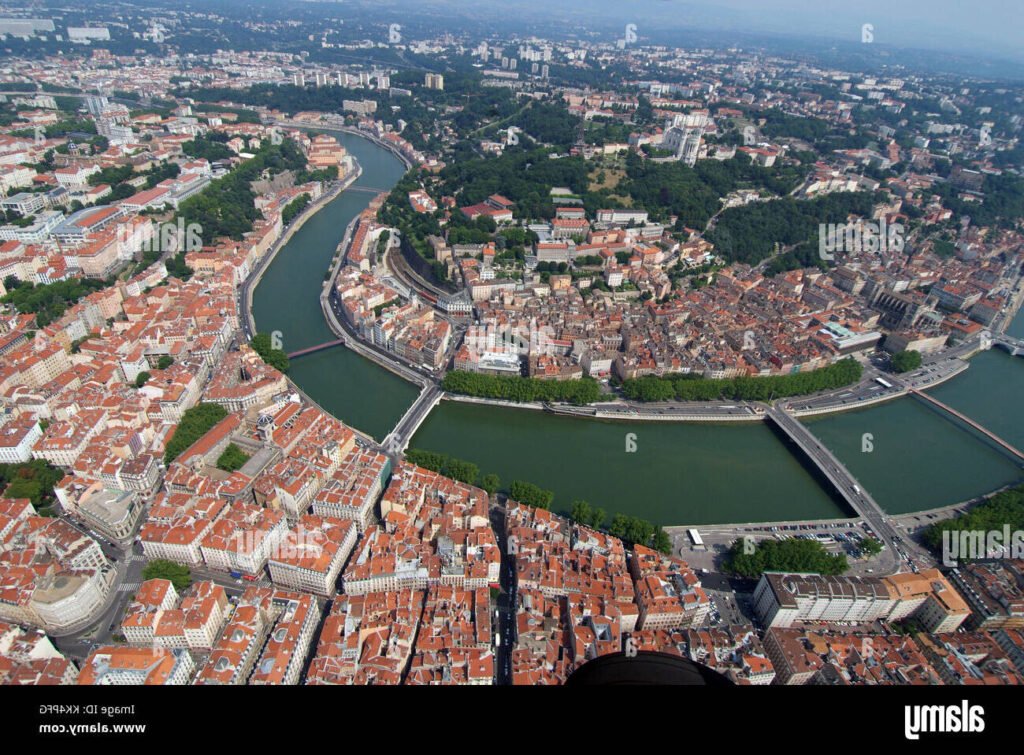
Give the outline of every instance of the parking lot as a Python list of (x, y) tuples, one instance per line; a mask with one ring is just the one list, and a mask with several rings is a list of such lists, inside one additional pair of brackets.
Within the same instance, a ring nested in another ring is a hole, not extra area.
[(697, 529), (704, 544), (703, 548), (695, 547), (685, 528), (671, 528), (669, 532), (673, 540), (674, 554), (688, 563), (703, 580), (710, 574), (722, 571), (724, 560), (734, 541), (740, 538), (751, 537), (755, 543), (763, 540), (793, 538), (816, 539), (832, 554), (845, 554), (850, 565), (848, 575), (865, 575), (875, 573), (879, 558), (866, 556), (861, 550), (861, 541), (870, 536), (870, 528), (858, 520), (848, 519), (824, 522), (799, 522), (786, 524), (746, 525), (732, 527), (714, 526)]

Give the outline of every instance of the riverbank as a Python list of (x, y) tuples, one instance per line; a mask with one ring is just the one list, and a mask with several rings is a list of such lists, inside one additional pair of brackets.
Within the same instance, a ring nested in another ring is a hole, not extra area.
[[(428, 415), (417, 414), (404, 423), (408, 430), (424, 418), (411, 444), (464, 458), (500, 475), (503, 480), (524, 479), (556, 492), (556, 507), (566, 508), (574, 498), (659, 523), (697, 522), (701, 527), (771, 516), (780, 521), (842, 521), (847, 515), (794, 456), (760, 420), (725, 423), (677, 416), (658, 420), (657, 408), (643, 416), (578, 417), (598, 422), (558, 422), (561, 415), (530, 405), (448, 394)], [(264, 330), (281, 330), (295, 351), (339, 338), (321, 301), (313, 298), (313, 290), (329, 302), (330, 287), (324, 284), (324, 272), (340, 268), (351, 222), (364, 208), (370, 193), (341, 196), (329, 212), (293, 241), (286, 258), (278, 259), (255, 294), (256, 316)], [(380, 443), (400, 424), (415, 400), (417, 380), (357, 349), (334, 348), (296, 359), (289, 377), (308, 397), (349, 425), (366, 430)], [(843, 463), (859, 462), (852, 471), (873, 494), (879, 481), (862, 460), (881, 462), (887, 473), (907, 478), (905, 489), (886, 490), (886, 500), (915, 504), (922, 509), (980, 494), (968, 486), (952, 486), (942, 477), (941, 488), (957, 491), (947, 499), (928, 488), (919, 496), (917, 475), (900, 475), (886, 449), (896, 446), (918, 456), (924, 446), (897, 436), (905, 414), (923, 415), (927, 412), (914, 401), (890, 423), (889, 411), (871, 403), (873, 412), (856, 413), (866, 402), (840, 407), (855, 423), (830, 434), (829, 443), (842, 452)], [(365, 170), (359, 184), (385, 191), (401, 178), (404, 163), (357, 131), (339, 135)], [(959, 441), (935, 431), (929, 437), (944, 444), (962, 463), (939, 462), (944, 470), (975, 464), (969, 440)], [(1010, 477), (983, 466), (964, 474), (997, 487)], [(873, 432), (880, 454), (860, 454), (860, 438), (865, 431)], [(946, 425), (941, 417), (926, 418), (941, 430)], [(846, 451), (846, 438), (855, 438), (858, 448)], [(615, 406), (581, 408), (615, 412)], [(819, 406), (812, 414), (832, 412)]]
[(379, 147), (388, 151), (401, 161), (407, 170), (413, 167), (412, 160), (394, 145), (378, 137), (374, 134), (353, 127), (341, 125), (323, 125), (311, 124), (301, 121), (291, 121), (284, 119), (275, 120), (273, 125), (295, 128), (308, 131), (343, 133), (363, 138)]
[(242, 283), (241, 290), (244, 305), (241, 309), (244, 319), (244, 331), (249, 338), (255, 335), (255, 322), (252, 312), (252, 300), (253, 292), (259, 284), (265, 272), (272, 263), (281, 249), (288, 244), (296, 232), (302, 228), (305, 223), (324, 207), (352, 185), (362, 174), (362, 166), (353, 159), (354, 169), (327, 192), (306, 207), (288, 226), (282, 235), (274, 244), (271, 249), (260, 261), (257, 266)]
[(666, 405), (662, 407), (645, 407), (623, 403), (614, 408), (609, 406), (595, 407), (580, 407), (560, 405), (545, 407), (550, 413), (586, 419), (590, 418), (617, 421), (662, 422), (764, 422), (767, 406), (760, 404), (748, 403), (728, 405), (709, 402), (691, 405)]
[(334, 260), (322, 287), (319, 298), (320, 306), (329, 329), (344, 342), (344, 346), (404, 379), (422, 387), (429, 383), (436, 382), (436, 378), (407, 363), (400, 361), (397, 356), (380, 351), (366, 341), (343, 322), (343, 318), (338, 317), (331, 302), (335, 279), (345, 263), (354, 230), (360, 219), (357, 215), (347, 226), (341, 242), (337, 245)]
[(538, 411), (544, 411), (545, 407), (542, 403), (536, 402), (527, 402), (521, 403), (488, 398), (471, 396), (446, 392), (443, 397), (443, 400), (465, 403), (491, 406), (507, 408), (526, 409)]

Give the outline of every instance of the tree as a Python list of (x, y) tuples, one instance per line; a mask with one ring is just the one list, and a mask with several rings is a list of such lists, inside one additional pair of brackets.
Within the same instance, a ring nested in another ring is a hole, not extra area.
[(252, 340), (251, 345), (264, 362), (278, 370), (279, 372), (284, 373), (289, 369), (290, 365), (287, 355), (282, 349), (274, 348), (270, 334), (260, 332), (256, 334)]
[(881, 552), (882, 548), (882, 543), (878, 540), (874, 538), (864, 538), (861, 544), (861, 548), (867, 555), (874, 556)]
[(591, 527), (595, 529), (600, 529), (606, 520), (607, 518), (607, 514), (603, 508), (598, 508), (593, 511), (591, 519)]
[(308, 193), (303, 193), (289, 203), (282, 212), (282, 224), (286, 226), (290, 224), (292, 220), (296, 217), (309, 205), (311, 198)]
[(3, 297), (0, 301), (12, 304), (21, 314), (35, 314), (38, 325), (42, 327), (61, 317), (68, 308), (88, 294), (101, 289), (106, 285), (104, 281), (84, 278), (58, 281), (53, 283), (35, 285), (29, 282), (22, 282)]
[(819, 541), (812, 540), (789, 538), (781, 541), (775, 540), (761, 540), (750, 553), (743, 539), (736, 539), (726, 560), (726, 571), (749, 578), (756, 578), (766, 571), (778, 571), (840, 575), (849, 567), (845, 555), (829, 553)]
[(0, 487), (4, 486), (3, 495), (7, 498), (28, 498), (41, 513), (48, 513), (47, 509), (55, 504), (56, 500), (53, 488), (64, 476), (64, 472), (41, 459), (36, 459), (31, 461), (17, 464), (0, 464)]
[(518, 376), (514, 377), (494, 376), (465, 371), (454, 370), (446, 374), (441, 384), (444, 390), (455, 393), (506, 400), (516, 402), (566, 402), (579, 405), (592, 403), (600, 399), (600, 388), (598, 383), (590, 378), (575, 380), (543, 380)]
[(164, 355), (159, 358), (157, 365), (158, 369), (163, 370), (167, 369), (174, 363), (174, 359), (168, 355)]
[(450, 457), (448, 457), (441, 470), (441, 474), (469, 485), (474, 485), (477, 479), (479, 472), (478, 466), (470, 462)]
[(227, 410), (221, 405), (209, 403), (201, 403), (186, 410), (165, 448), (164, 457), (165, 464), (169, 464), (197, 440), (228, 415)]
[[(1024, 530), (1024, 486), (1019, 486), (996, 494), (986, 501), (972, 508), (963, 515), (931, 524), (924, 532), (924, 541), (938, 553), (948, 553), (950, 545), (943, 540), (952, 537), (957, 540), (962, 532), (1002, 532), (1006, 526), (1014, 533)], [(968, 560), (972, 554), (965, 553), (958, 556), (957, 560)], [(975, 553), (974, 557), (981, 557)]]
[(725, 379), (705, 379), (693, 374), (670, 374), (659, 377), (649, 376), (623, 381), (623, 392), (628, 399), (642, 401), (704, 401), (720, 399), (766, 401), (775, 398), (803, 395), (843, 387), (860, 381), (863, 370), (862, 365), (853, 358), (846, 358), (823, 368), (801, 373), (760, 377), (741, 377)]
[(573, 501), (571, 509), (571, 515), (572, 520), (581, 525), (589, 527), (593, 517), (593, 512), (591, 506), (586, 500), (578, 500)]
[(138, 374), (134, 382), (136, 388), (142, 388), (151, 377), (151, 373), (144, 371)]
[(670, 538), (663, 528), (657, 527), (654, 534), (653, 548), (658, 551), (667, 555), (671, 555), (672, 551), (672, 542)]
[(179, 593), (191, 586), (191, 574), (188, 567), (171, 561), (158, 559), (149, 562), (143, 570), (142, 574), (143, 580), (158, 579), (168, 579)]
[(445, 454), (418, 449), (408, 449), (405, 454), (407, 461), (419, 466), (439, 473), (452, 479), (471, 485), (475, 484), (480, 470), (475, 464)]
[(234, 443), (229, 443), (224, 451), (217, 460), (216, 464), (217, 468), (230, 473), (235, 471), (243, 467), (250, 457), (246, 454)]
[(620, 513), (614, 515), (609, 526), (608, 530), (611, 535), (620, 539), (625, 539), (628, 533), (629, 523), (629, 516)]
[(892, 369), (898, 373), (905, 373), (917, 369), (922, 364), (922, 358), (920, 352), (913, 350), (903, 350), (892, 355), (891, 360)]
[(486, 491), (490, 495), (494, 495), (500, 488), (500, 479), (498, 475), (492, 473), (484, 475), (480, 483), (480, 487)]
[(510, 484), (509, 494), (512, 499), (521, 503), (538, 508), (549, 510), (554, 500), (554, 494), (552, 491), (543, 489), (538, 486), (528, 482), (516, 480)]

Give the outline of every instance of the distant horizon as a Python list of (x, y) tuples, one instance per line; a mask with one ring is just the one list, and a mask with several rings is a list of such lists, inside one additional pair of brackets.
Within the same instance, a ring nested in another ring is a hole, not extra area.
[[(617, 21), (637, 24), (640, 40), (652, 34), (686, 30), (773, 36), (780, 38), (816, 39), (822, 42), (861, 44), (865, 35), (878, 45), (894, 49), (964, 53), (991, 60), (1024, 63), (1024, 50), (1019, 41), (1024, 28), (1024, 4), (1013, 0), (981, 0), (968, 6), (956, 0), (863, 0), (854, 8), (839, 0), (714, 0), (714, 4), (700, 4), (682, 0), (631, 0), (627, 5), (618, 0), (564, 0), (554, 8), (542, 0), (472, 0), (473, 10), (494, 6), (498, 20), (518, 8), (530, 15), (518, 15), (519, 21), (538, 22), (547, 14), (557, 19), (572, 15), (608, 24)], [(464, 10), (470, 5), (462, 0), (427, 0), (415, 3), (419, 8), (442, 7)], [(380, 3), (382, 11), (388, 3)]]

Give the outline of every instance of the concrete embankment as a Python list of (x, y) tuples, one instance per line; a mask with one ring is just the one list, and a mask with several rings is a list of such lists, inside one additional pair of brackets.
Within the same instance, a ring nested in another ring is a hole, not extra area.
[(323, 284), (319, 299), (324, 318), (332, 332), (344, 341), (346, 347), (406, 380), (422, 386), (431, 379), (393, 357), (384, 355), (368, 345), (336, 316), (330, 302), (330, 297), (338, 272), (345, 263), (354, 230), (360, 219), (358, 215), (347, 226), (343, 237), (337, 248), (336, 254), (327, 279)]
[(755, 413), (732, 414), (724, 412), (706, 411), (698, 410), (690, 413), (683, 411), (674, 411), (670, 414), (661, 414), (648, 410), (638, 410), (633, 412), (595, 409), (556, 407), (552, 409), (552, 413), (565, 416), (634, 422), (700, 422), (707, 423), (760, 422), (764, 421), (764, 414)]
[(529, 402), (523, 403), (480, 397), (449, 393), (445, 393), (442, 399), (466, 403), (494, 406), (508, 408), (538, 410), (544, 412), (545, 408), (543, 404), (535, 402)]
[(362, 167), (356, 161), (355, 169), (338, 184), (308, 206), (292, 221), (284, 232), (243, 283), (244, 295), (243, 310), (242, 315), (245, 319), (249, 332), (255, 335), (255, 324), (252, 312), (252, 297), (264, 274), (280, 251), (306, 222), (330, 202), (351, 186), (362, 175)]

